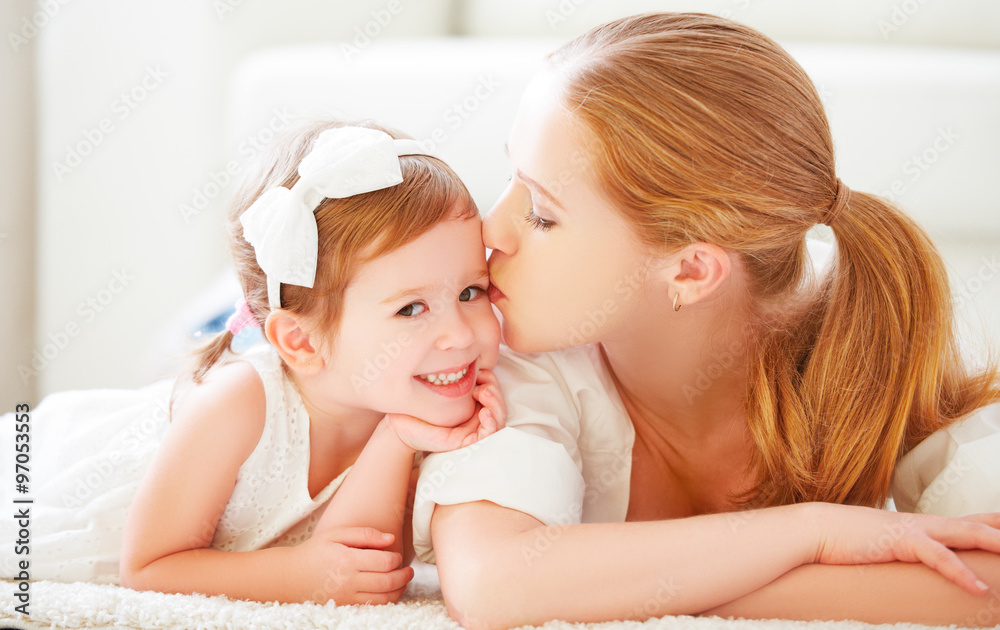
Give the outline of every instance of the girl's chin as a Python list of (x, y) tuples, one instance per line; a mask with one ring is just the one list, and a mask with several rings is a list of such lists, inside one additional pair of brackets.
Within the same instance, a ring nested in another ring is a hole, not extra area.
[(473, 412), (471, 408), (468, 413), (453, 418), (445, 417), (439, 417), (426, 421), (430, 424), (441, 427), (448, 428), (452, 428), (460, 425), (466, 422), (471, 418)]
[(470, 397), (461, 404), (456, 401), (455, 404), (438, 406), (429, 408), (423, 416), (417, 416), (422, 420), (435, 426), (450, 428), (460, 425), (469, 420), (475, 410), (475, 401)]
[(387, 413), (401, 413), (418, 419), (435, 426), (448, 428), (455, 427), (469, 420), (476, 409), (476, 403), (470, 395), (460, 401), (454, 400), (451, 404), (441, 405), (422, 405), (419, 409), (413, 408)]

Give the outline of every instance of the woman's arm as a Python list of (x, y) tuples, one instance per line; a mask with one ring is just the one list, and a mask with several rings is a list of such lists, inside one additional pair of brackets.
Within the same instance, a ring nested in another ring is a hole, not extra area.
[[(898, 521), (898, 514), (873, 510), (851, 515), (852, 521), (843, 520), (842, 506), (807, 504), (741, 513), (708, 515), (668, 521), (576, 525), (547, 528), (531, 516), (486, 502), (435, 507), (431, 528), (442, 588), (450, 614), (468, 628), (503, 628), (558, 619), (581, 622), (700, 613), (753, 593), (798, 566), (819, 560), (836, 561), (857, 554), (859, 562), (884, 562), (912, 541), (923, 555), (939, 553), (927, 537), (909, 541), (910, 534), (889, 539), (883, 548), (868, 547)], [(987, 599), (969, 595), (940, 578), (912, 584), (934, 593), (943, 589), (952, 595), (942, 597), (954, 622), (965, 622)], [(829, 612), (839, 619), (864, 614), (859, 602), (829, 601)], [(959, 527), (970, 532), (956, 534), (955, 546), (977, 545), (968, 538), (982, 535), (982, 526)], [(897, 621), (922, 621), (918, 613), (896, 607), (888, 612)], [(761, 616), (771, 616), (767, 606), (774, 598), (746, 602)], [(984, 544), (1000, 551), (1000, 537), (994, 530)], [(832, 546), (826, 534), (842, 526), (842, 539)], [(942, 555), (943, 570), (958, 576), (956, 566)], [(891, 565), (901, 571), (928, 572), (916, 565)], [(981, 576), (1000, 588), (995, 571)], [(946, 541), (952, 533), (941, 533), (937, 538)], [(775, 606), (773, 616), (781, 616), (782, 608)], [(1000, 558), (991, 554), (987, 559), (998, 564)], [(871, 586), (877, 592), (880, 583), (873, 579)]]
[(795, 619), (802, 620), (835, 620), (852, 619), (874, 624), (910, 621), (931, 625), (957, 624), (964, 627), (992, 626), (1000, 623), (1000, 556), (982, 551), (964, 551), (959, 555), (992, 589), (984, 596), (976, 596), (942, 580), (932, 569), (921, 564), (895, 563), (849, 566), (809, 565), (796, 568), (767, 585), (739, 599), (707, 611), (702, 614), (726, 617)]

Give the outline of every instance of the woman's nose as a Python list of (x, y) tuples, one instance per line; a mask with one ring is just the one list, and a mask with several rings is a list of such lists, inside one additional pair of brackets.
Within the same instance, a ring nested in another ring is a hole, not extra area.
[(511, 255), (515, 253), (517, 246), (517, 227), (514, 223), (514, 213), (512, 201), (506, 192), (494, 205), (483, 219), (483, 239), (485, 246), (489, 249)]

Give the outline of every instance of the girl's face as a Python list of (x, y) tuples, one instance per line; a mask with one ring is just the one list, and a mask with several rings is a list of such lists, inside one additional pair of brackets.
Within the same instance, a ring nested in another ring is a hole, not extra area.
[(644, 286), (647, 264), (644, 249), (629, 227), (593, 183), (588, 152), (577, 124), (559, 102), (556, 82), (551, 74), (542, 73), (533, 80), (524, 94), (509, 137), (508, 152), (512, 168), (511, 182), (484, 221), (484, 243), (493, 250), (489, 262), (492, 285), (490, 297), (503, 315), (503, 339), (513, 349), (524, 352), (541, 352), (608, 339), (633, 315)]
[(471, 394), (479, 370), (493, 368), (498, 357), (499, 325), (486, 294), (489, 282), (479, 216), (469, 219), (446, 219), (410, 243), (364, 265), (345, 291), (343, 316), (327, 367), (331, 394), (358, 407), (384, 412), (405, 413), (437, 425), (452, 426), (470, 418), (476, 406)]

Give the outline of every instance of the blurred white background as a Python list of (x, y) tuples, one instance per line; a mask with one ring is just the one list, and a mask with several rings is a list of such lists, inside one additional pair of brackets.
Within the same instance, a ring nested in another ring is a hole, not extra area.
[(431, 140), (467, 181), (482, 210), (487, 210), (508, 177), (502, 145), (522, 87), (545, 52), (601, 21), (647, 10), (694, 10), (720, 14), (753, 25), (788, 47), (812, 75), (826, 101), (838, 148), (838, 169), (851, 187), (892, 195), (929, 228), (949, 261), (970, 355), (1000, 341), (1000, 201), (993, 186), (1000, 175), (1000, 4), (994, 0), (845, 0), (838, 2), (803, 0), (360, 0), (348, 3), (293, 0), (178, 0), (158, 4), (123, 0), (5, 0), (0, 6), (0, 28), (7, 44), (0, 56), (0, 114), (4, 131), (0, 159), (0, 413), (56, 390), (95, 387), (135, 387), (167, 374), (194, 326), (233, 301), (222, 231), (223, 207), (247, 159), (295, 117), (323, 112), (380, 118), (419, 138)]

